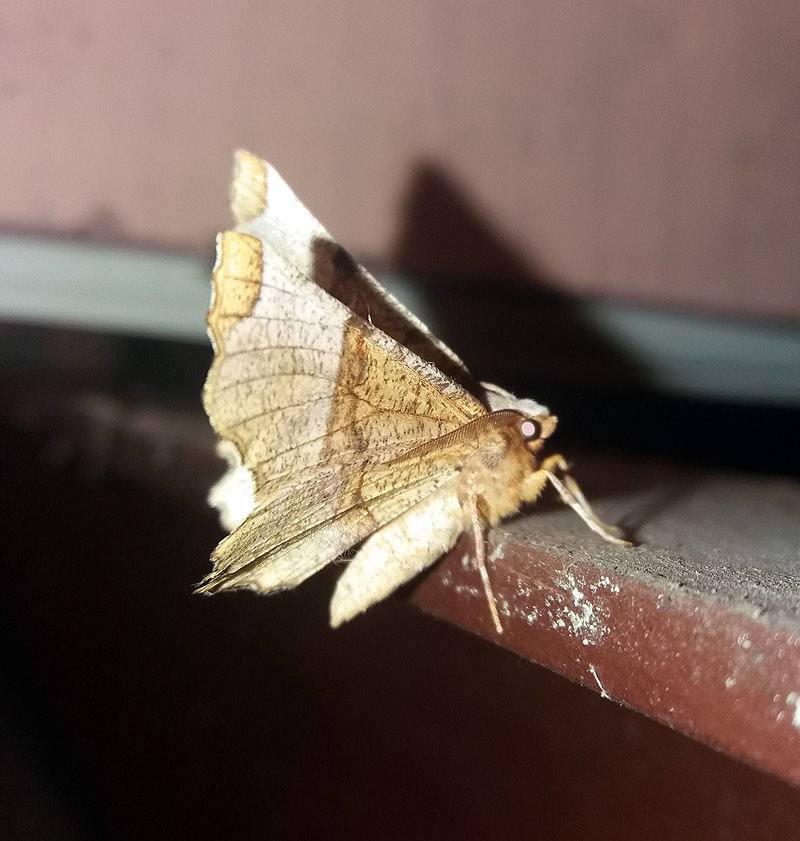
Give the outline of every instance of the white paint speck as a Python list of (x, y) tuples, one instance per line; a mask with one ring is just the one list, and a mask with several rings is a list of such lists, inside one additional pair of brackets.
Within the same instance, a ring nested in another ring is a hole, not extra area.
[(488, 557), (488, 559), (491, 563), (504, 558), (505, 550), (505, 544), (501, 544), (496, 546)]
[(595, 606), (582, 588), (583, 582), (578, 581), (572, 573), (566, 572), (564, 580), (559, 582), (567, 597), (553, 607), (550, 601), (544, 600), (551, 610), (550, 614), (553, 628), (568, 627), (574, 636), (581, 638), (583, 645), (596, 645), (607, 633), (608, 629)]
[(510, 606), (507, 600), (502, 596), (496, 598), (498, 611), (506, 617), (511, 617), (511, 611)]
[(517, 582), (516, 595), (522, 598), (531, 598), (533, 594), (532, 588), (523, 582), (523, 581), (519, 580)]
[(620, 589), (618, 585), (613, 583), (608, 576), (602, 576), (599, 580), (588, 587), (592, 593), (596, 593), (598, 589), (606, 589), (615, 594), (620, 592)]
[(728, 677), (725, 681), (725, 687), (729, 689), (736, 685), (736, 681), (737, 682), (735, 677)]
[(786, 700), (787, 704), (794, 707), (792, 719), (792, 724), (795, 729), (800, 730), (800, 693), (796, 692), (792, 692), (787, 695)]

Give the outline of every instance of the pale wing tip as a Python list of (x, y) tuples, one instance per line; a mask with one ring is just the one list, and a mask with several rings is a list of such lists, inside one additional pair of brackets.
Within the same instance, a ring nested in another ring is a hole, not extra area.
[(211, 555), (212, 569), (194, 588), (193, 592), (197, 594), (214, 594), (226, 590), (245, 589), (248, 585), (244, 581), (240, 570), (232, 570), (218, 554), (219, 545)]
[(237, 225), (244, 225), (262, 214), (266, 207), (268, 163), (249, 152), (241, 149), (234, 154), (234, 169), (232, 181), (230, 198), (231, 206)]
[(344, 588), (340, 586), (341, 579), (336, 588), (330, 604), (330, 627), (337, 628), (351, 620), (360, 613), (364, 612), (372, 603), (366, 604), (361, 604), (359, 600), (355, 598), (351, 588)]
[(339, 578), (330, 605), (330, 624), (332, 628), (336, 628), (356, 617), (387, 597), (398, 587), (400, 582), (389, 584), (382, 582), (375, 586), (377, 581), (366, 581), (362, 578), (353, 581), (352, 573), (359, 569), (351, 561), (349, 566)]
[(222, 582), (213, 572), (207, 576), (198, 584), (193, 588), (193, 593), (197, 594), (210, 595), (224, 588), (224, 579)]
[(193, 592), (197, 594), (210, 595), (218, 593), (227, 590), (248, 589), (257, 590), (248, 580), (235, 572), (231, 573), (226, 571), (215, 569), (204, 578), (200, 583), (195, 586)]
[(362, 611), (351, 606), (344, 606), (340, 605), (335, 607), (332, 601), (330, 612), (330, 626), (335, 629), (352, 619)]

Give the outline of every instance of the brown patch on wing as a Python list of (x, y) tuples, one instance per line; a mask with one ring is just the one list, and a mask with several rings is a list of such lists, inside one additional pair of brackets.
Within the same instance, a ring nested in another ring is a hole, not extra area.
[(480, 387), (472, 377), (461, 360), (439, 340), (435, 337), (412, 315), (404, 310), (346, 250), (334, 240), (317, 237), (312, 241), (314, 282), (366, 322), (375, 326), (426, 361), (431, 363), (453, 380), (473, 394), (481, 393)]
[(262, 277), (263, 249), (261, 241), (250, 235), (229, 231), (219, 234), (217, 241), (217, 261), (212, 275), (213, 287), (213, 296), (207, 319), (208, 326), (217, 354), (224, 350), (225, 342), (234, 326), (242, 319), (250, 315), (260, 294)]
[[(414, 498), (413, 488), (417, 487), (421, 495), (429, 494), (454, 475), (454, 466), (463, 456), (459, 451), (465, 444), (467, 450), (474, 449), (476, 440), (448, 441), (446, 437), (473, 419), (477, 404), (462, 402), (442, 393), (402, 361), (389, 355), (366, 335), (359, 319), (351, 319), (344, 326), (342, 353), (323, 460), (340, 461), (348, 465), (336, 508), (342, 510), (374, 500), (380, 508), (379, 499), (393, 497), (406, 487)], [(426, 446), (427, 457), (403, 457), (421, 446)], [(438, 441), (446, 442), (442, 448), (437, 446)], [(390, 470), (384, 466), (392, 462)]]

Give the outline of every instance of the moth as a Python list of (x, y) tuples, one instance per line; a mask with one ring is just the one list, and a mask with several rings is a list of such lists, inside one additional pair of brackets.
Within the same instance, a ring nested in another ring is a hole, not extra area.
[(543, 447), (556, 428), (558, 418), (533, 400), (519, 399), (495, 385), (475, 383), (461, 360), (358, 265), (299, 201), (271, 165), (242, 150), (236, 156), (230, 200), (237, 227), (218, 236), (208, 328), (215, 353), (204, 388), (204, 404), (229, 468), (208, 496), (229, 533), (212, 553), (213, 569), (197, 588), (206, 593), (242, 588), (269, 593), (293, 587), (359, 545), (339, 579), (330, 606), (330, 625), (337, 627), (380, 600), (436, 561), (467, 530), (473, 534), (478, 567), (496, 631), (502, 632), (485, 560), (485, 531), (538, 497), (548, 481), (593, 530), (609, 541), (625, 544), (620, 531), (599, 521), (558, 453), (543, 458)]

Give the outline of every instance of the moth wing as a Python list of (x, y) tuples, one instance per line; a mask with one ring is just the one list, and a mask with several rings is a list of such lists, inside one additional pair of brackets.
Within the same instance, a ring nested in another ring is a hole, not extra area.
[(387, 502), (370, 502), (363, 496), (371, 467), (393, 461), (487, 413), (480, 401), (430, 363), (358, 315), (314, 282), (316, 261), (286, 257), (280, 241), (265, 241), (250, 233), (235, 231), (220, 234), (208, 322), (215, 355), (204, 390), (204, 402), (212, 424), (226, 446), (246, 502), (237, 506), (239, 524), (212, 555), (216, 567), (200, 587), (206, 590), (240, 586), (271, 590), (295, 585), (386, 522), (392, 499), (413, 506), (421, 492), (431, 493), (450, 476), (445, 461), (425, 479), (408, 479), (408, 471), (395, 470), (381, 494)]
[(387, 596), (433, 563), (453, 546), (464, 528), (464, 511), (453, 483), (446, 483), (421, 499), (367, 538), (338, 580), (331, 606), (331, 625), (336, 627)]
[(483, 404), (438, 370), (370, 324), (362, 321), (258, 239), (235, 231), (219, 235), (217, 261), (213, 274), (214, 289), (208, 322), (215, 354), (204, 388), (204, 406), (220, 438), (231, 443), (252, 475), (255, 493), (276, 481), (316, 468), (336, 466), (358, 467), (389, 460), (487, 413)]
[[(214, 554), (215, 568), (198, 589), (205, 592), (245, 588), (266, 592), (294, 587), (335, 559), (352, 546), (390, 523), (402, 521), (408, 512), (436, 496), (458, 473), (458, 466), (476, 446), (473, 441), (446, 443), (430, 463), (408, 458), (366, 469), (342, 487), (339, 475), (320, 470), (312, 472), (287, 490), (279, 484), (271, 489), (272, 499), (257, 506), (244, 522), (220, 543)], [(319, 489), (332, 481), (338, 485), (339, 497), (332, 506), (331, 498), (321, 494)], [(423, 566), (436, 559), (438, 551)], [(387, 592), (400, 585), (402, 577)]]
[(481, 389), (458, 356), (376, 281), (374, 277), (351, 257), (299, 200), (274, 167), (246, 151), (236, 152), (231, 194), (231, 202), (238, 230), (252, 234), (269, 244), (302, 274), (311, 279), (364, 321), (370, 323), (474, 393), (480, 393)]

